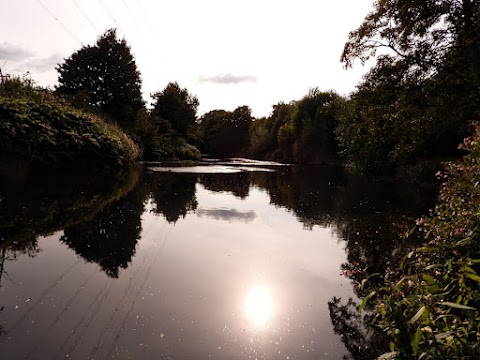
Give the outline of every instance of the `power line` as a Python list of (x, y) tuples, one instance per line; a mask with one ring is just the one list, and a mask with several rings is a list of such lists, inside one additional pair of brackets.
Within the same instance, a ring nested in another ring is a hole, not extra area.
[(152, 26), (149, 18), (148, 17), (147, 12), (141, 0), (136, 0), (137, 3), (140, 10), (141, 11), (139, 11), (142, 16), (144, 20), (144, 22), (142, 22), (142, 26), (143, 25), (147, 35), (151, 37), (152, 37), (152, 34), (154, 34), (154, 30), (153, 26)]
[(127, 11), (127, 12), (137, 28), (138, 29), (140, 30), (139, 26), (133, 15), (133, 14), (130, 9), (125, 0), (122, 0), (123, 3)]
[(76, 35), (62, 22), (59, 18), (55, 16), (51, 10), (40, 0), (37, 0), (38, 3), (47, 11), (49, 15), (63, 27), (65, 31), (69, 33), (76, 41), (82, 45), (82, 43)]
[(98, 0), (101, 5), (103, 9), (106, 13), (111, 19), (113, 21), (117, 28), (121, 28), (120, 27), (118, 22), (109, 9), (106, 5), (103, 0)]
[(79, 5), (76, 0), (72, 0), (74, 4), (80, 12), (84, 18), (88, 21), (97, 34), (99, 33), (98, 29), (97, 28), (93, 22), (90, 18), (83, 10)]

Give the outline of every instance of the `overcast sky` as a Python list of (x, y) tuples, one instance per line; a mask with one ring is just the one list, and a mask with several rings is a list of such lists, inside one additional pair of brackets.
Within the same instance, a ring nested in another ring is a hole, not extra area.
[(234, 110), (237, 106), (247, 105), (252, 108), (254, 116), (268, 116), (274, 103), (301, 99), (313, 86), (325, 90), (334, 90), (345, 95), (352, 92), (366, 70), (358, 63), (353, 70), (345, 70), (339, 60), (348, 32), (357, 28), (372, 6), (372, 0), (241, 0), (7, 0), (0, 0), (2, 7), (0, 14), (0, 65), (4, 73), (23, 74), (28, 70), (37, 83), (44, 86), (54, 86), (57, 80), (55, 66), (83, 45), (94, 44), (98, 36), (109, 28), (116, 27), (120, 36), (125, 37), (132, 50), (142, 77), (144, 97), (147, 101), (151, 93), (162, 90), (169, 82), (176, 81), (200, 99), (199, 114), (215, 109)]

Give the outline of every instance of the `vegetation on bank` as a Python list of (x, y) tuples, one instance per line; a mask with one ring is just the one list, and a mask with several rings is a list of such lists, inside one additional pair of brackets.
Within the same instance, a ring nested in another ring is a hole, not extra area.
[(120, 168), (133, 164), (138, 157), (139, 150), (136, 144), (117, 126), (103, 120), (99, 117), (73, 108), (62, 103), (52, 95), (35, 90), (28, 84), (19, 79), (6, 80), (0, 87), (0, 149), (2, 162), (24, 162), (32, 166), (83, 166), (88, 166), (94, 168)]
[(384, 274), (380, 274), (381, 278), (380, 282), (373, 276), (361, 282), (367, 294), (363, 303), (373, 303), (376, 307), (376, 315), (371, 324), (389, 336), (392, 359), (477, 359), (480, 352), (480, 222), (478, 215), (480, 211), (480, 131), (478, 127), (474, 138), (466, 138), (461, 148), (469, 152), (461, 161), (448, 164), (446, 171), (436, 175), (444, 181), (435, 207), (428, 216), (418, 219), (416, 228), (404, 236), (411, 236), (416, 231), (423, 237), (424, 243), (406, 255), (398, 266), (393, 266)]
[[(372, 324), (390, 339), (391, 347), (390, 359), (476, 359), (480, 350), (480, 239), (478, 235), (478, 215), (480, 211), (480, 135), (478, 130), (472, 139), (473, 124), (480, 115), (480, 1), (378, 0), (359, 28), (350, 33), (341, 58), (347, 68), (357, 60), (375, 59), (376, 63), (349, 97), (312, 88), (302, 99), (274, 105), (269, 116), (255, 120), (248, 106), (241, 106), (233, 111), (218, 109), (197, 117), (198, 99), (173, 81), (153, 96), (152, 108), (148, 109), (141, 98), (141, 79), (126, 41), (117, 39), (115, 30), (109, 30), (99, 38), (95, 45), (83, 47), (59, 66), (59, 85), (55, 91), (61, 102), (22, 87), (15, 96), (0, 96), (0, 147), (2, 153), (42, 164), (79, 160), (119, 166), (135, 161), (138, 149), (119, 128), (128, 134), (138, 146), (141, 160), (199, 159), (200, 151), (216, 156), (244, 156), (295, 163), (342, 163), (368, 173), (394, 176), (415, 181), (431, 179), (443, 160), (467, 154), (463, 159), (448, 165), (445, 173), (438, 173), (444, 181), (436, 207), (429, 216), (419, 220), (415, 233), (423, 236), (422, 242), (397, 265), (393, 259), (386, 273), (371, 276), (366, 270), (367, 280), (359, 283), (365, 296), (361, 309), (368, 304), (375, 304), (377, 311)], [(75, 109), (80, 109), (97, 114), (90, 115)], [(465, 138), (464, 146), (456, 147)]]

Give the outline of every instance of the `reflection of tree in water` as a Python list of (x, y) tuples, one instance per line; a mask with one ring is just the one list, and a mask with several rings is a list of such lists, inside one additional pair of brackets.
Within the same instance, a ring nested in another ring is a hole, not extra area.
[(120, 268), (127, 268), (135, 253), (137, 243), (140, 238), (141, 226), (141, 216), (144, 210), (144, 204), (145, 194), (142, 187), (138, 187), (124, 197), (106, 206), (92, 218), (77, 224), (65, 228), (64, 233), (60, 240), (71, 248), (79, 255), (89, 262), (94, 262), (100, 265), (107, 275), (113, 278), (118, 278)]
[(237, 197), (244, 199), (249, 195), (250, 183), (250, 178), (253, 173), (247, 172), (240, 172), (238, 173), (227, 173), (207, 174), (203, 174), (199, 176), (199, 183), (203, 185), (206, 189), (215, 192), (230, 192)]
[(340, 167), (319, 166), (319, 167), (307, 166), (309, 167), (288, 167), (280, 168), (274, 173), (255, 173), (252, 177), (252, 181), (255, 185), (267, 190), (272, 204), (292, 210), (295, 215), (298, 219), (304, 225), (306, 229), (311, 229), (315, 225), (326, 226), (330, 225), (332, 218), (332, 211), (334, 208), (336, 186), (342, 179), (343, 172)]
[[(339, 169), (325, 167), (309, 168), (310, 174), (302, 168), (279, 169), (275, 174), (256, 174), (252, 178), (254, 184), (267, 190), (273, 204), (290, 209), (304, 225), (306, 229), (311, 229), (314, 225), (329, 226), (346, 245), (347, 261), (342, 267), (343, 273), (352, 279), (352, 285), (357, 296), (361, 298), (365, 296), (358, 286), (357, 276), (384, 271), (390, 262), (396, 259), (397, 254), (405, 253), (405, 248), (412, 245), (406, 242), (399, 236), (405, 226), (412, 226), (414, 218), (427, 211), (433, 203), (433, 193), (426, 194), (417, 189), (396, 184), (374, 181), (350, 174), (345, 174)], [(330, 315), (335, 332), (341, 336), (353, 359), (372, 359), (389, 349), (381, 335), (367, 332), (367, 321), (358, 315), (354, 302), (351, 298), (343, 305), (340, 299), (333, 298), (329, 303)]]
[[(36, 238), (31, 241), (27, 242), (0, 242), (0, 286), (1, 288), (4, 279), (12, 281), (5, 266), (7, 261), (15, 261), (19, 256), (24, 255), (31, 257), (35, 257), (40, 251), (39, 247), (38, 249)], [(6, 333), (0, 324), (0, 337)], [(0, 315), (4, 309), (0, 302)]]
[(68, 172), (70, 173), (50, 173), (31, 177), (22, 182), (15, 182), (0, 178), (0, 243), (31, 243), (39, 236), (48, 235), (65, 227), (91, 217), (106, 205), (122, 196), (133, 188), (138, 181), (139, 175), (138, 169), (131, 169), (120, 174), (91, 174)]
[(360, 315), (357, 310), (358, 305), (350, 298), (346, 304), (342, 304), (339, 298), (334, 297), (328, 304), (331, 321), (335, 333), (341, 336), (342, 341), (350, 354), (344, 357), (345, 360), (370, 360), (375, 359), (382, 355), (388, 347), (388, 339), (379, 332), (367, 332), (367, 324), (371, 319), (371, 315)]
[(412, 245), (407, 243), (399, 236), (406, 226), (410, 226), (415, 218), (420, 214), (428, 210), (430, 199), (424, 194), (420, 194), (418, 190), (411, 187), (381, 183), (373, 183), (363, 178), (351, 176), (338, 190), (336, 197), (336, 211), (334, 229), (338, 236), (346, 242), (348, 262), (360, 269), (370, 269), (371, 273), (385, 270), (387, 265), (395, 258), (397, 253), (403, 253), (406, 246)]
[(148, 188), (150, 198), (154, 204), (153, 212), (157, 214), (162, 214), (168, 222), (176, 222), (181, 217), (185, 217), (187, 213), (195, 211), (198, 205), (195, 194), (196, 188), (197, 176), (193, 174), (187, 174), (164, 172), (153, 172), (146, 175), (146, 181)]
[(39, 250), (37, 244), (37, 236), (46, 236), (63, 229), (71, 228), (91, 221), (110, 204), (125, 195), (137, 184), (139, 177), (139, 169), (131, 169), (120, 174), (112, 174), (58, 173), (31, 177), (22, 182), (8, 181), (4, 178), (0, 183), (0, 247), (7, 250), (7, 256), (4, 260), (14, 260), (20, 255), (34, 256)]

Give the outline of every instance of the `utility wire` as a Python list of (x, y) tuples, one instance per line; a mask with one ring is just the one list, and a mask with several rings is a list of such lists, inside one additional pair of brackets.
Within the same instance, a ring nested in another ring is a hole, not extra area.
[(109, 9), (106, 5), (104, 1), (102, 0), (98, 0), (106, 14), (109, 16), (116, 26), (117, 28), (121, 28), (120, 27), (118, 22)]
[(153, 38), (153, 34), (155, 33), (154, 28), (151, 24), (150, 18), (148, 17), (148, 13), (143, 4), (141, 0), (135, 0), (138, 5), (139, 12), (142, 16), (144, 21), (142, 23), (144, 31), (146, 31), (147, 36), (148, 36), (155, 42)]
[(63, 27), (65, 31), (69, 33), (76, 41), (82, 45), (84, 45), (82, 43), (76, 35), (62, 22), (59, 18), (55, 16), (51, 10), (40, 0), (37, 0), (37, 1), (49, 14), (49, 15)]
[(138, 24), (138, 23), (134, 17), (132, 12), (127, 4), (125, 0), (122, 0), (123, 3), (130, 17), (134, 23), (138, 30), (140, 30), (140, 28)]
[(82, 15), (89, 23), (95, 31), (96, 34), (100, 33), (99, 32), (93, 21), (90, 18), (83, 10), (79, 5), (76, 0), (72, 0), (74, 4), (80, 12)]

